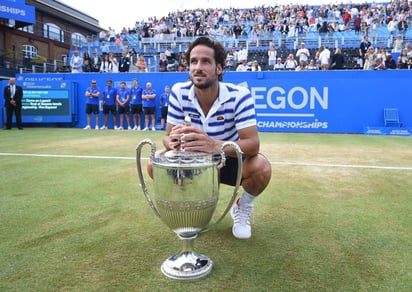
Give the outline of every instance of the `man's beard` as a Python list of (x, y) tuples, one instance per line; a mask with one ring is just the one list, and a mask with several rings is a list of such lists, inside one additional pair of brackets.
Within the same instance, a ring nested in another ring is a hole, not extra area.
[[(190, 79), (196, 88), (197, 87), (199, 89), (206, 89), (211, 87), (218, 79), (217, 75), (215, 79), (208, 79), (203, 83), (195, 83), (192, 76), (191, 75)], [(215, 73), (217, 74), (217, 72)]]
[(213, 85), (215, 81), (209, 80), (204, 83), (197, 83), (193, 82), (193, 79), (192, 82), (196, 88), (197, 87), (199, 89), (206, 89), (212, 86), (212, 83)]

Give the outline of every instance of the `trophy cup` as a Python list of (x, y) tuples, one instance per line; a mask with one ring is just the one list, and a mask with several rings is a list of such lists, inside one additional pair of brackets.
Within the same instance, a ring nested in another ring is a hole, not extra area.
[[(163, 262), (161, 270), (164, 275), (170, 278), (181, 280), (193, 280), (203, 278), (211, 272), (213, 265), (213, 261), (205, 255), (199, 254), (193, 250), (193, 243), (199, 233), (205, 231), (211, 226), (220, 222), (230, 209), (236, 198), (240, 184), (242, 167), (242, 153), (238, 145), (233, 142), (226, 142), (222, 145), (219, 161), (215, 161), (212, 154), (200, 152), (176, 151), (172, 150), (162, 153), (159, 157), (155, 157), (156, 148), (151, 139), (144, 139), (138, 145), (136, 149), (137, 170), (143, 192), (150, 206), (156, 215), (171, 229), (175, 232), (183, 244), (183, 248), (179, 254), (170, 257)], [(238, 161), (238, 170), (236, 184), (227, 206), (221, 215), (213, 224), (211, 222), (219, 201), (219, 191), (218, 170), (224, 166), (226, 157), (224, 151), (227, 147), (232, 147), (236, 150)], [(150, 196), (143, 177), (141, 163), (141, 150), (146, 143), (151, 146), (150, 160), (153, 166), (153, 186), (154, 196)]]

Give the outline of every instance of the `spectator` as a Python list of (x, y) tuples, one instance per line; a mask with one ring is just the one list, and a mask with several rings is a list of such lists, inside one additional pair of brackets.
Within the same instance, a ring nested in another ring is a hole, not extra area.
[(92, 72), (92, 68), (91, 67), (92, 61), (90, 56), (88, 52), (86, 50), (83, 55), (83, 61), (82, 68), (82, 72)]
[(149, 117), (151, 121), (151, 127), (152, 131), (156, 131), (155, 114), (155, 106), (156, 108), (155, 100), (157, 93), (156, 95), (156, 90), (152, 89), (152, 83), (147, 81), (146, 85), (146, 89), (143, 90), (142, 95), (143, 105), (143, 109), (145, 116), (145, 127), (143, 130), (145, 131), (149, 129)]
[(363, 68), (365, 70), (372, 70), (376, 60), (376, 55), (373, 47), (369, 47), (365, 55), (365, 60)]
[(395, 18), (391, 18), (387, 25), (387, 28), (390, 34), (390, 36), (393, 36), (395, 34), (397, 27), (397, 23)]
[(120, 84), (120, 88), (117, 90), (116, 101), (118, 105), (118, 107), (120, 118), (120, 124), (118, 128), (118, 130), (123, 130), (124, 120), (125, 116), (126, 117), (127, 127), (128, 131), (132, 129), (130, 125), (129, 106), (130, 96), (130, 92), (128, 88), (126, 86), (126, 82), (122, 81)]
[(110, 51), (110, 46), (106, 43), (108, 42), (102, 41), (101, 44), (101, 51), (103, 56), (106, 55), (108, 55)]
[(100, 73), (111, 73), (113, 71), (113, 67), (112, 63), (109, 58), (109, 57), (108, 53), (107, 55), (104, 55), (104, 57), (100, 67)]
[(384, 61), (383, 63), (382, 58), (377, 58), (374, 65), (373, 66), (373, 70), (383, 70), (387, 69), (385, 67)]
[(237, 66), (236, 71), (241, 72), (250, 71), (250, 67), (248, 66), (247, 61), (248, 60), (244, 59), (240, 61), (242, 62)]
[(262, 71), (261, 67), (257, 60), (255, 60), (252, 62), (251, 71)]
[(101, 65), (102, 61), (102, 58), (98, 55), (96, 50), (92, 52), (94, 53), (93, 54), (91, 58), (91, 68), (92, 72), (99, 72), (100, 70)]
[(241, 61), (243, 60), (247, 60), (248, 58), (248, 50), (244, 48), (244, 47), (241, 43), (239, 46), (239, 51), (237, 53), (237, 59)]
[(305, 61), (301, 60), (300, 60), (298, 65), (295, 69), (295, 71), (305, 71), (306, 69), (306, 65)]
[(104, 130), (108, 129), (108, 125), (109, 113), (111, 113), (113, 121), (114, 129), (117, 130), (116, 101), (117, 91), (112, 85), (112, 79), (111, 81), (110, 79), (106, 81), (106, 85), (104, 89), (103, 90), (102, 97), (102, 101), (104, 120), (103, 127), (102, 125), (101, 129)]
[(387, 58), (388, 53), (387, 52), (385, 47), (382, 47), (379, 49), (379, 53), (377, 53), (377, 58), (383, 58), (381, 59), (385, 61)]
[(77, 50), (75, 50), (70, 60), (70, 65), (72, 74), (73, 73), (80, 73), (82, 72), (83, 58), (79, 55), (79, 51)]
[(404, 49), (400, 51), (402, 52), (398, 58), (397, 65), (398, 69), (408, 69), (408, 60), (407, 51), (408, 50)]
[(359, 34), (361, 30), (362, 19), (361, 18), (359, 14), (355, 19), (354, 22), (354, 26), (355, 34)]
[(341, 49), (337, 47), (334, 53), (334, 54), (331, 59), (331, 64), (330, 69), (338, 70), (344, 68), (344, 62), (345, 62), (343, 54), (341, 53)]
[(285, 70), (285, 67), (283, 63), (282, 64), (282, 60), (279, 56), (276, 61), (276, 63), (273, 67), (273, 70), (277, 71), (284, 70)]
[(119, 71), (119, 64), (116, 57), (115, 56), (113, 52), (110, 52), (109, 55), (109, 59), (112, 64), (112, 73), (118, 73)]
[(235, 70), (238, 62), (237, 59), (237, 55), (236, 48), (234, 47), (232, 47), (232, 49), (228, 51), (226, 58), (226, 68), (229, 70)]
[(412, 45), (408, 42), (407, 44), (406, 42), (405, 49), (407, 50), (407, 54), (408, 58), (412, 58)]
[(274, 45), (271, 45), (269, 50), (268, 51), (268, 63), (269, 67), (273, 67), (276, 63), (277, 57), (277, 51)]
[(308, 63), (308, 60), (310, 56), (309, 50), (306, 48), (304, 43), (302, 41), (300, 49), (297, 50), (296, 57), (300, 63), (301, 60), (302, 61), (304, 61), (305, 65)]
[[(395, 61), (390, 53), (386, 54), (386, 57), (384, 62), (385, 64), (385, 68), (390, 70), (391, 69), (397, 69), (397, 66)], [(382, 58), (381, 56), (380, 58)]]
[(408, 58), (407, 69), (411, 70), (412, 68), (412, 58)]
[(97, 86), (97, 81), (93, 79), (91, 82), (91, 86), (87, 88), (86, 93), (85, 91), (86, 101), (87, 126), (83, 129), (87, 130), (91, 129), (91, 117), (92, 113), (94, 114), (95, 118), (95, 129), (98, 130), (99, 128), (99, 102), (100, 90)]
[(137, 69), (137, 72), (147, 72), (147, 65), (145, 59), (143, 55), (139, 55), (138, 61), (137, 61), (135, 65)]
[(168, 61), (165, 54), (164, 53), (160, 53), (159, 66), (159, 72), (167, 72), (167, 69)]
[(141, 126), (142, 118), (141, 116), (143, 112), (142, 103), (142, 92), (143, 90), (139, 85), (138, 79), (134, 78), (133, 80), (133, 84), (130, 90), (131, 94), (131, 98), (130, 105), (131, 111), (133, 118), (134, 126), (133, 130), (141, 130)]
[(326, 47), (324, 47), (322, 51), (321, 51), (319, 55), (320, 65), (320, 69), (323, 70), (328, 70), (330, 65), (330, 50)]
[(319, 70), (319, 66), (315, 64), (317, 63), (314, 61), (316, 60), (312, 59), (308, 62), (310, 63), (306, 66), (306, 70)]
[(186, 56), (185, 52), (181, 52), (179, 56), (178, 69), (179, 72), (182, 72), (187, 71), (188, 65), (187, 63)]
[(119, 72), (129, 72), (130, 66), (130, 58), (129, 58), (127, 50), (123, 50), (122, 53), (122, 55), (119, 62)]
[(294, 58), (293, 54), (289, 54), (289, 55), (284, 64), (285, 65), (285, 69), (288, 70), (295, 70), (297, 66), (297, 62)]
[(402, 16), (400, 20), (397, 25), (399, 33), (402, 35), (405, 35), (408, 29), (408, 25), (407, 22), (403, 16)]
[(403, 48), (404, 48), (403, 43), (404, 42), (401, 34), (398, 34), (397, 37), (393, 43), (393, 47), (392, 52), (401, 52)]

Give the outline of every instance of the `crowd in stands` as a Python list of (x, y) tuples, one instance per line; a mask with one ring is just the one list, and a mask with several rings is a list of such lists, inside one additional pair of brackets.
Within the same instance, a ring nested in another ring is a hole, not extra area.
[[(104, 56), (117, 49), (125, 53), (132, 61), (129, 69), (141, 72), (147, 71), (147, 63), (143, 70), (137, 64), (143, 54), (139, 49), (138, 43), (152, 40), (170, 42), (168, 48), (157, 53), (155, 69), (162, 72), (187, 70), (186, 57), (180, 58), (183, 51), (176, 51), (177, 43), (198, 36), (207, 35), (220, 40), (234, 40), (228, 48), (227, 70), (240, 71), (265, 70), (280, 70), (279, 58), (283, 68), (289, 70), (337, 69), (352, 68), (348, 64), (348, 57), (354, 57), (353, 52), (356, 54), (358, 69), (381, 69), (394, 67), (392, 61), (385, 62), (392, 58), (395, 63), (395, 68), (402, 69), (410, 68), (412, 63), (412, 54), (410, 42), (412, 36), (410, 24), (412, 20), (410, 5), (406, 0), (396, 0), (385, 3), (336, 4), (328, 4), (316, 6), (295, 4), (264, 6), (242, 9), (237, 8), (213, 9), (194, 9), (172, 12), (162, 18), (150, 17), (145, 21), (137, 21), (133, 27), (124, 28), (119, 33), (111, 29), (101, 32), (99, 39), (100, 46), (98, 51)], [(322, 41), (341, 32), (350, 32), (357, 37), (357, 43), (350, 48), (341, 48)], [(309, 35), (321, 36), (322, 43), (314, 42), (305, 47), (303, 40)], [(263, 40), (269, 40), (264, 53), (260, 49), (257, 55), (253, 47)], [(364, 41), (363, 36), (369, 36), (368, 55), (360, 49)], [(294, 48), (283, 46), (286, 39), (293, 39)], [(380, 44), (377, 40), (384, 35), (387, 41)], [(388, 51), (385, 55), (379, 54), (382, 48)], [(345, 51), (350, 51), (353, 55), (348, 55)], [(170, 49), (172, 44), (175, 50)], [(378, 67), (375, 62), (380, 62)], [(117, 72), (113, 67), (112, 72)]]

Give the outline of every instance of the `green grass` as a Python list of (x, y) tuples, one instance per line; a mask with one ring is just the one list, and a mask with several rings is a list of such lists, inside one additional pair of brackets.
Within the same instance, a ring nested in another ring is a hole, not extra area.
[[(140, 189), (136, 170), (135, 149), (138, 142), (147, 137), (152, 138), (160, 148), (163, 132), (107, 131), (85, 131), (77, 129), (47, 129), (27, 128), (23, 131), (0, 131), (0, 153), (74, 155), (62, 157), (0, 155), (0, 291), (283, 291), (412, 291), (412, 139), (408, 137), (391, 137), (348, 135), (261, 133), (261, 149), (273, 164), (272, 180), (263, 194), (256, 200), (252, 239), (244, 241), (233, 239), (230, 216), (195, 240), (195, 250), (212, 258), (215, 264), (214, 271), (206, 278), (192, 283), (167, 279), (160, 271), (160, 266), (165, 259), (179, 251), (181, 244), (175, 235), (154, 215)], [(100, 156), (114, 156), (110, 159), (75, 158), (75, 155)], [(227, 199), (232, 189), (226, 186), (221, 186), (222, 199)]]

